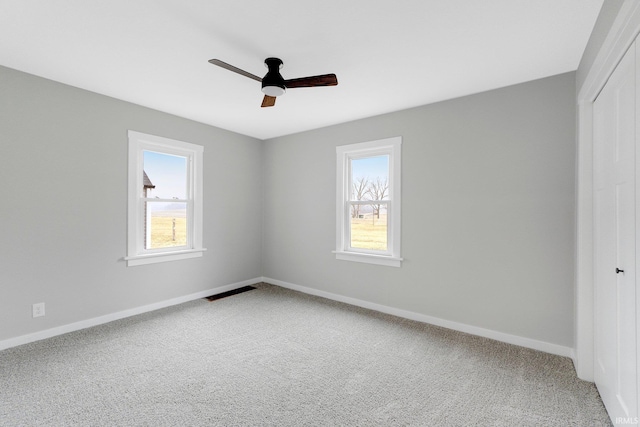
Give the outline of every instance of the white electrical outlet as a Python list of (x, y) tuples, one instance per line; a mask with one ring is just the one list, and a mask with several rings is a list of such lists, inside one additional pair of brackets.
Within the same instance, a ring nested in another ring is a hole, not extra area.
[(43, 302), (44, 303), (39, 303), (33, 304), (32, 311), (33, 318), (45, 316), (45, 303)]

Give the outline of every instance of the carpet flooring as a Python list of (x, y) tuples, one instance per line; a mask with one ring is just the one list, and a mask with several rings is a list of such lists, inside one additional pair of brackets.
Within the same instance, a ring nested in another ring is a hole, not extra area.
[(255, 290), (211, 302), (198, 300), (10, 349), (0, 352), (0, 426), (560, 426), (611, 426), (594, 384), (578, 380), (569, 359), (338, 303), (260, 283)]

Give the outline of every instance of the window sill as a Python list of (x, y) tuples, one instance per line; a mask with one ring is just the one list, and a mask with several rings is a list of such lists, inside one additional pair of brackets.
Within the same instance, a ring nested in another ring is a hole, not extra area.
[(170, 252), (147, 254), (124, 257), (124, 260), (127, 261), (127, 266), (135, 266), (149, 264), (172, 261), (200, 257), (202, 257), (202, 252), (206, 251), (205, 247), (200, 249), (192, 249)]
[(332, 251), (336, 255), (336, 259), (341, 260), (373, 264), (396, 267), (400, 267), (403, 260), (403, 258), (370, 254), (357, 253), (353, 252), (337, 251)]

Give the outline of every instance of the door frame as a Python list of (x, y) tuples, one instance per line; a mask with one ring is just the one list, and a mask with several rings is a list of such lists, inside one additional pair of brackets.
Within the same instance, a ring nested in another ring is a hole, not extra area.
[(640, 2), (636, 0), (626, 0), (622, 6), (577, 96), (577, 121), (576, 211), (575, 320), (575, 343), (573, 359), (578, 377), (588, 381), (594, 381), (594, 243), (593, 180), (594, 175), (593, 162), (593, 103), (626, 52), (640, 33)]

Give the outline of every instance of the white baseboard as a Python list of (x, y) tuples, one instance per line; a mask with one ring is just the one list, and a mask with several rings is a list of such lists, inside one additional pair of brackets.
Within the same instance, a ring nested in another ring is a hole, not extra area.
[(222, 286), (207, 290), (151, 304), (117, 312), (81, 321), (52, 328), (45, 330), (0, 341), (0, 351), (9, 348), (48, 338), (83, 329), (148, 312), (179, 304), (217, 294), (261, 282), (263, 278), (260, 277)]
[(575, 355), (572, 348), (495, 331), (396, 308), (314, 289), (266, 277), (259, 277), (167, 300), (73, 323), (21, 336), (0, 341), (0, 350), (2, 350), (67, 333), (152, 311), (239, 288), (256, 283), (263, 282), (298, 291), (400, 317), (492, 339), (503, 342), (575, 359)]
[(404, 318), (434, 325), (491, 339), (565, 357), (574, 358), (574, 352), (572, 348), (537, 340), (504, 333), (479, 327), (456, 322), (422, 314), (361, 300), (302, 286), (266, 277), (264, 277), (260, 280), (267, 283), (313, 295), (393, 315)]

